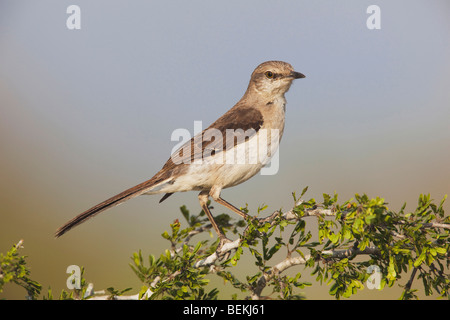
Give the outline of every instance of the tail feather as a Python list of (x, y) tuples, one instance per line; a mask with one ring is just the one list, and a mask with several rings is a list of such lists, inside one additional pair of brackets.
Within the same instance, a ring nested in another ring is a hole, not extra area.
[(55, 237), (59, 237), (74, 227), (82, 223), (98, 214), (107, 209), (111, 208), (120, 204), (128, 200), (143, 194), (154, 188), (162, 179), (155, 179), (153, 178), (134, 187), (128, 189), (104, 201), (85, 211), (74, 218), (58, 229), (55, 234)]

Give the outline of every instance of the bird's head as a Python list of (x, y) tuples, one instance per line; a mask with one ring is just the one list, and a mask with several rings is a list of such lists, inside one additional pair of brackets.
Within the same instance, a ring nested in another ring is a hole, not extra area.
[(274, 96), (284, 95), (284, 93), (288, 91), (294, 79), (303, 78), (306, 76), (301, 73), (296, 72), (290, 64), (282, 61), (268, 61), (259, 65), (252, 74), (250, 81), (248, 90), (256, 91), (256, 92), (265, 96)]

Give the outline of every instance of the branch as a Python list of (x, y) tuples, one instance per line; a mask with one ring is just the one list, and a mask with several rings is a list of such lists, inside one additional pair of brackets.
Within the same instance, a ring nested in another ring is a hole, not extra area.
[[(261, 276), (257, 283), (256, 287), (253, 288), (251, 296), (252, 300), (257, 300), (261, 299), (261, 293), (267, 284), (274, 276), (278, 275), (287, 269), (294, 266), (306, 264), (308, 260), (309, 260), (313, 257), (308, 254), (303, 257), (299, 256), (293, 257), (288, 257), (270, 269)], [(351, 256), (362, 255), (366, 255), (379, 254), (378, 248), (374, 247), (367, 247), (363, 250), (356, 248), (352, 248), (345, 250), (327, 250), (320, 253), (323, 255), (327, 255), (327, 259), (343, 259)]]
[[(286, 212), (282, 213), (280, 211), (276, 211), (266, 218), (262, 218), (258, 219), (260, 224), (265, 224), (263, 223), (270, 222), (275, 223), (276, 217), (280, 215), (284, 219), (289, 221), (302, 219), (304, 217), (313, 216), (334, 216), (335, 214), (332, 209), (315, 208), (309, 209), (305, 209), (304, 215), (301, 217), (294, 213), (294, 208), (302, 204), (303, 202), (302, 200), (298, 200), (293, 208)], [(238, 239), (232, 242), (227, 243), (218, 251), (217, 251), (206, 258), (199, 261), (194, 264), (194, 267), (197, 268), (210, 265), (216, 262), (220, 258), (227, 253), (238, 248), (242, 240)]]
[(408, 293), (411, 289), (411, 287), (413, 282), (418, 269), (419, 268), (414, 267), (409, 280), (405, 286), (404, 293), (403, 291), (403, 296)]
[[(315, 255), (314, 257), (310, 254), (303, 256), (299, 256), (291, 257), (289, 253), (285, 259), (274, 266), (263, 272), (259, 279), (255, 282), (253, 287), (249, 288), (252, 299), (262, 299), (261, 293), (270, 281), (289, 268), (299, 265), (303, 265), (312, 259), (322, 258), (327, 260), (332, 259), (341, 260), (345, 258), (352, 258), (359, 255), (380, 255), (380, 250), (376, 247), (367, 247), (363, 250), (358, 249), (357, 245), (348, 249), (340, 250), (326, 250), (319, 252), (319, 256)], [(260, 226), (268, 223), (272, 226), (281, 221), (299, 221), (307, 217), (331, 217), (336, 216), (337, 210), (325, 208), (318, 206), (311, 207), (305, 206), (302, 211), (301, 215), (297, 214), (298, 207), (305, 202), (299, 199), (292, 208), (286, 212), (276, 211), (264, 218), (254, 218)], [(192, 266), (193, 268), (210, 267), (210, 272), (214, 272), (216, 268), (216, 262), (240, 247), (248, 229), (244, 230), (244, 236), (238, 239), (224, 244), (220, 249), (201, 260), (196, 261)], [(159, 276), (155, 278), (142, 298), (144, 299), (149, 297), (153, 294), (152, 289), (156, 287), (159, 282), (173, 279), (180, 272), (178, 271), (170, 275), (164, 280)], [(205, 225), (189, 232), (188, 236), (184, 239), (183, 244), (188, 244), (192, 237), (210, 229), (212, 225)], [(438, 228), (450, 230), (450, 224), (430, 222), (421, 224), (421, 229), (430, 228)], [(129, 299), (138, 299), (138, 295), (122, 296), (118, 297), (104, 296), (96, 297), (96, 299), (106, 298)], [(394, 229), (389, 231), (395, 238), (404, 239), (407, 237)], [(417, 271), (416, 267), (412, 273), (411, 277), (405, 288), (407, 292), (411, 286)], [(393, 224), (404, 225), (411, 223), (404, 220), (396, 221)], [(173, 254), (182, 249), (173, 247), (170, 251)], [(348, 213), (345, 211), (341, 211), (341, 217), (345, 217)]]
[[(450, 224), (441, 223), (431, 222), (429, 223), (423, 223), (421, 229), (430, 228), (440, 228), (450, 230)], [(400, 221), (397, 223), (403, 225), (407, 224), (407, 222), (403, 220), (401, 221)]]
[[(299, 220), (307, 217), (316, 216), (316, 217), (323, 216), (321, 217), (327, 216), (329, 217), (337, 215), (333, 209), (327, 209), (319, 207), (311, 208), (305, 208), (304, 212), (302, 217), (299, 217), (293, 210), (304, 202), (304, 201), (300, 199), (295, 204), (293, 208), (283, 213), (277, 210), (267, 217), (258, 219), (260, 224), (268, 222), (275, 223), (277, 216), (281, 216), (284, 220), (291, 221)], [(214, 253), (205, 259), (199, 261), (193, 266), (196, 268), (209, 265), (214, 263), (221, 257), (227, 253), (239, 247), (241, 243), (239, 239), (223, 246), (220, 251)], [(421, 228), (441, 228), (450, 230), (450, 224), (436, 223), (424, 223)], [(405, 239), (405, 236), (393, 230), (391, 232), (393, 236), (401, 239)], [(368, 253), (362, 252), (358, 250), (352, 254), (376, 254), (374, 253)], [(196, 231), (192, 231), (192, 235), (199, 233), (200, 231), (194, 230)], [(405, 221), (400, 221), (399, 224), (405, 224)], [(366, 250), (371, 251), (367, 247)], [(342, 213), (345, 217), (345, 212)], [(374, 251), (376, 248), (372, 248)], [(334, 251), (335, 254), (338, 251)]]

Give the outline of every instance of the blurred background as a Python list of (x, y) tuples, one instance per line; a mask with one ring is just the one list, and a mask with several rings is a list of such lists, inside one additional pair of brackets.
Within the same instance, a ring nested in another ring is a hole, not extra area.
[[(450, 2), (446, 0), (350, 1), (188, 1), (49, 1), (2, 0), (0, 7), (0, 251), (5, 252), (22, 238), (33, 279), (43, 284), (43, 294), (50, 286), (56, 296), (66, 287), (66, 267), (75, 264), (86, 268), (85, 278), (98, 290), (112, 286), (118, 289), (131, 288), (138, 293), (141, 284), (128, 265), (133, 252), (159, 255), (169, 244), (160, 236), (175, 219), (183, 220), (178, 207), (184, 204), (193, 212), (200, 212), (196, 192), (177, 194), (159, 205), (159, 196), (139, 197), (100, 215), (58, 239), (53, 238), (55, 230), (74, 216), (111, 196), (148, 179), (161, 168), (176, 143), (169, 139), (176, 128), (185, 128), (192, 132), (195, 119), (207, 126), (237, 102), (245, 91), (252, 70), (265, 60), (285, 60), (308, 77), (295, 81), (287, 95), (286, 127), (280, 150), (280, 171), (274, 176), (257, 176), (243, 184), (223, 192), (223, 197), (237, 206), (247, 206), (253, 214), (260, 205), (268, 205), (267, 214), (279, 208), (289, 210), (293, 204), (291, 193), (310, 186), (305, 198), (322, 199), (322, 193), (338, 193), (341, 203), (359, 193), (383, 197), (394, 212), (406, 201), (408, 209), (413, 210), (421, 193), (430, 193), (437, 202), (450, 192), (450, 19)], [(401, 291), (396, 287), (380, 291), (365, 289), (353, 298), (398, 298)], [(377, 4), (381, 10), (381, 30), (369, 30), (366, 25), (368, 5)], [(81, 30), (69, 30), (66, 25), (68, 5), (81, 7)], [(307, 298), (330, 299), (327, 285), (316, 285), (303, 291)], [(26, 291), (8, 285), (0, 298), (23, 299)], [(222, 282), (217, 281), (224, 298), (231, 298)], [(230, 213), (216, 204), (213, 214)], [(302, 278), (314, 282), (306, 269)], [(247, 273), (243, 265), (238, 275)]]

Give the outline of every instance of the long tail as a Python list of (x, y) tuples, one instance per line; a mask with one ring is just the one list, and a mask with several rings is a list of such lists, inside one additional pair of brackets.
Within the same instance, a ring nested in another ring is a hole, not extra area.
[(153, 178), (134, 187), (128, 189), (108, 199), (85, 211), (74, 218), (58, 229), (55, 234), (55, 237), (59, 237), (74, 227), (82, 223), (98, 214), (103, 211), (118, 205), (128, 200), (143, 194), (149, 191), (155, 187), (155, 185), (162, 181), (159, 179), (155, 179), (156, 177)]

